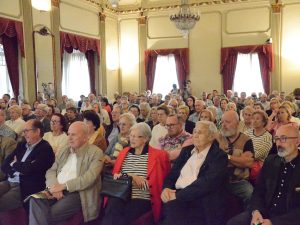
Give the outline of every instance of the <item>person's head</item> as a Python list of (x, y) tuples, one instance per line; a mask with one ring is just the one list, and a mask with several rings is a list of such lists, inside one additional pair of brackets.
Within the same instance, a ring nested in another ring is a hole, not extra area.
[(67, 95), (63, 95), (62, 98), (62, 102), (65, 103), (69, 100), (68, 99)]
[(296, 100), (300, 100), (300, 88), (295, 88), (293, 92), (293, 94)]
[(283, 90), (282, 92), (281, 90), (280, 95), (281, 100), (284, 100), (285, 96), (285, 92)]
[(203, 91), (202, 94), (202, 100), (204, 100), (204, 102), (207, 98), (207, 92)]
[(232, 96), (233, 98), (233, 91), (231, 90), (227, 90), (226, 95), (226, 96), (229, 100)]
[(152, 121), (158, 121), (157, 108), (158, 107), (152, 107), (150, 110), (150, 117)]
[(43, 130), (43, 126), (41, 122), (39, 120), (33, 119), (28, 121), (27, 121), (24, 126), (23, 133), (25, 139), (28, 144), (31, 145), (36, 143), (42, 138), (44, 134)]
[(120, 116), (121, 115), (121, 111), (122, 111), (120, 106), (119, 105), (115, 105), (113, 108), (111, 115), (112, 113), (112, 120), (113, 122), (117, 122), (118, 124)]
[(9, 101), (11, 97), (9, 94), (4, 94), (2, 97), (2, 99), (5, 101), (6, 105)]
[(140, 109), (138, 105), (133, 104), (133, 106), (132, 104), (129, 108), (130, 113), (132, 113), (136, 119), (137, 118), (138, 118), (140, 114)]
[(280, 126), (276, 132), (274, 139), (275, 142), (277, 147), (278, 153), (279, 156), (284, 158), (287, 162), (291, 161), (293, 158), (297, 156), (298, 152), (298, 145), (300, 144), (299, 131), (298, 129), (292, 126), (288, 125), (282, 125), (284, 126)]
[(107, 98), (106, 97), (102, 97), (101, 100), (101, 104), (103, 107), (109, 105), (109, 102)]
[(135, 124), (136, 124), (136, 119), (133, 115), (132, 113), (123, 113), (120, 117), (119, 122), (120, 134), (124, 136), (129, 134), (129, 131), (131, 127)]
[(233, 111), (225, 111), (223, 115), (221, 120), (222, 124), (221, 129), (221, 134), (225, 137), (226, 137), (230, 138), (236, 136), (238, 132), (239, 121), (239, 117), (237, 113)]
[(183, 119), (176, 114), (171, 114), (169, 115), (168, 115), (165, 126), (167, 128), (168, 132), (168, 136), (172, 137), (176, 137), (177, 136), (182, 132), (183, 128)]
[(237, 108), (235, 103), (233, 102), (229, 102), (227, 105), (225, 110), (228, 111), (237, 111)]
[(0, 109), (0, 125), (4, 124), (6, 120), (6, 114), (4, 110), (2, 109)]
[(191, 109), (193, 109), (195, 104), (195, 98), (193, 96), (189, 96), (186, 101), (187, 106)]
[(66, 111), (67, 118), (70, 120), (72, 120), (76, 118), (77, 111), (75, 107), (69, 107), (71, 108), (67, 108)]
[(163, 125), (165, 124), (167, 117), (170, 113), (170, 111), (168, 107), (164, 105), (162, 105), (157, 108), (158, 122)]
[(92, 110), (96, 113), (100, 113), (100, 107), (99, 103), (93, 103), (92, 106)]
[(210, 121), (198, 121), (193, 131), (193, 143), (197, 150), (201, 151), (202, 150), (203, 150), (210, 145), (211, 145), (215, 138), (215, 136), (218, 130), (217, 129), (214, 123)]
[(5, 99), (0, 99), (0, 109), (5, 109), (6, 108), (6, 104), (4, 100)]
[(212, 93), (213, 97), (218, 96), (218, 91), (217, 90), (213, 90)]
[(217, 116), (217, 108), (216, 107), (211, 105), (212, 106), (208, 106), (207, 109), (208, 110), (212, 113), (214, 120), (215, 123)]
[(149, 104), (150, 103), (144, 102), (142, 103), (140, 103), (139, 108), (140, 106), (140, 111), (141, 115), (143, 118), (147, 118), (149, 114), (149, 112), (151, 108)]
[(151, 134), (151, 129), (147, 123), (143, 122), (139, 123), (137, 123), (133, 125), (130, 129), (130, 136), (129, 134), (130, 142), (130, 146), (133, 148), (143, 148), (145, 144), (149, 143), (152, 133)]
[(11, 98), (8, 104), (10, 106), (18, 105), (17, 100), (15, 98)]
[(259, 102), (255, 102), (257, 103), (254, 103), (254, 107), (253, 107), (255, 111), (260, 110), (264, 110), (264, 109), (263, 105)]
[(87, 124), (81, 121), (77, 121), (73, 123), (72, 123), (69, 128), (68, 131), (68, 142), (70, 147), (74, 150), (76, 150), (83, 146), (83, 145), (87, 143), (88, 139), (88, 129), (89, 129)]
[(184, 122), (188, 119), (189, 113), (190, 111), (188, 106), (182, 105), (183, 106), (179, 106), (178, 111), (178, 116), (181, 117)]
[(278, 110), (277, 115), (278, 122), (285, 123), (289, 122), (291, 118), (291, 113), (288, 109), (288, 108), (282, 105), (283, 106), (280, 106)]
[(270, 102), (270, 106), (271, 110), (278, 110), (279, 106), (280, 106), (280, 102), (279, 102), (278, 98), (272, 98)]
[(201, 113), (204, 108), (205, 110), (205, 102), (202, 100), (196, 100), (195, 103), (195, 110), (197, 113)]
[(177, 89), (177, 85), (175, 84), (172, 85), (173, 89)]
[(212, 94), (210, 93), (207, 94), (207, 99), (210, 100), (212, 100)]
[(8, 110), (11, 120), (13, 120), (13, 121), (21, 117), (22, 115), (22, 111), (21, 107), (17, 106), (18, 105), (14, 105), (10, 107), (9, 108)]
[(94, 102), (96, 99), (96, 98), (95, 94), (91, 93), (88, 95), (88, 97), (90, 101), (90, 103)]
[(145, 95), (141, 95), (138, 97), (139, 101), (140, 104), (146, 102), (147, 102), (147, 97)]
[(252, 117), (254, 110), (252, 107), (248, 106), (246, 106), (242, 111), (242, 115), (244, 119), (245, 124), (250, 124), (252, 119)]
[(22, 109), (22, 116), (28, 116), (31, 112), (31, 108), (30, 104), (27, 103), (23, 103), (21, 107)]
[(250, 97), (246, 98), (246, 100), (244, 102), (245, 106), (248, 106), (253, 107), (254, 105), (254, 99), (253, 101), (252, 97)]
[(170, 106), (175, 110), (177, 110), (178, 106), (178, 101), (175, 99), (171, 99), (168, 104), (168, 106)]
[(214, 122), (215, 120), (215, 119), (211, 111), (207, 109), (205, 109), (201, 112), (200, 117), (200, 119), (198, 120), (203, 121), (209, 121)]
[(266, 127), (268, 122), (268, 115), (262, 110), (258, 110), (254, 111), (254, 112), (252, 116), (252, 127), (255, 129), (260, 129)]
[(228, 100), (227, 98), (222, 98), (220, 101), (220, 107), (222, 110), (226, 110), (227, 105), (229, 101)]
[(39, 104), (35, 110), (35, 114), (37, 118), (38, 120), (39, 118), (39, 120), (43, 118), (47, 115), (48, 111), (48, 106), (45, 104)]
[(164, 99), (165, 101), (164, 102), (167, 106), (171, 98), (170, 95), (165, 95)]
[(50, 122), (51, 130), (54, 131), (67, 132), (67, 122), (65, 118), (62, 114), (58, 113), (54, 113), (51, 118)]
[(261, 103), (263, 103), (267, 102), (268, 97), (267, 94), (263, 93), (260, 98)]
[(292, 102), (288, 101), (283, 101), (281, 105), (281, 106), (285, 106), (290, 112), (291, 116), (292, 115), (296, 112), (296, 108), (294, 104)]
[(220, 105), (220, 100), (219, 96), (214, 96), (213, 98), (213, 102), (214, 106), (218, 108)]
[(89, 133), (92, 133), (99, 129), (100, 125), (101, 125), (99, 116), (93, 111), (91, 110), (87, 110), (83, 112), (84, 123), (86, 123), (89, 129)]

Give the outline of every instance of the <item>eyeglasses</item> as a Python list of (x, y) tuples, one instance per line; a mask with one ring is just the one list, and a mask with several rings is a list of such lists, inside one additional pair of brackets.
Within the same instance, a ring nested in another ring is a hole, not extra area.
[(171, 129), (175, 127), (177, 125), (178, 125), (178, 123), (176, 124), (166, 124), (165, 127), (167, 129)]
[(61, 122), (59, 121), (53, 120), (49, 121), (53, 124), (59, 124)]
[(287, 143), (285, 142), (289, 139), (296, 139), (299, 137), (292, 137), (284, 136), (276, 137), (275, 135), (274, 139), (274, 143), (277, 143), (275, 142), (280, 141), (282, 143)]
[(25, 134), (27, 134), (29, 131), (36, 130), (36, 128), (31, 128), (33, 129), (24, 129), (22, 132)]

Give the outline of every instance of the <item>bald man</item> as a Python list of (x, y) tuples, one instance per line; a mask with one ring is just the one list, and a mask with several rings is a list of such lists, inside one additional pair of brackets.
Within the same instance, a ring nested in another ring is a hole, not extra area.
[(249, 176), (249, 169), (251, 168), (254, 161), (254, 152), (252, 140), (246, 135), (240, 132), (238, 128), (239, 126), (239, 119), (238, 114), (234, 111), (227, 111), (223, 114), (222, 119), (221, 134), (218, 138), (219, 143), (221, 149), (227, 153), (229, 162), (228, 166), (230, 177), (228, 187), (228, 191), (243, 201), (245, 209), (247, 208), (251, 196), (253, 191), (253, 187), (248, 180)]
[(54, 224), (66, 220), (78, 212), (82, 210), (85, 222), (96, 219), (98, 216), (100, 210), (99, 199), (101, 184), (100, 174), (103, 166), (103, 153), (97, 146), (88, 144), (88, 128), (86, 124), (80, 121), (78, 121), (71, 124), (68, 131), (68, 137), (69, 147), (59, 153), (52, 167), (46, 172), (46, 184), (47, 190), (45, 193), (48, 199), (43, 199), (31, 198), (30, 203), (29, 225)]
[(299, 131), (294, 127), (287, 125), (282, 125), (277, 131), (274, 139), (277, 147), (278, 153), (274, 155), (270, 155), (265, 161), (253, 193), (249, 210), (235, 217), (228, 222), (228, 225), (257, 224), (268, 225), (295, 225), (299, 224), (300, 218), (300, 156), (298, 148), (300, 142)]

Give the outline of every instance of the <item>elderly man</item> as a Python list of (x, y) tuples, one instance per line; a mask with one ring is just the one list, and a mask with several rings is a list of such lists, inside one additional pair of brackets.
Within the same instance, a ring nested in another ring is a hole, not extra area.
[(10, 127), (5, 124), (6, 118), (6, 112), (4, 110), (0, 109), (0, 135), (3, 136), (9, 137), (13, 139), (16, 139), (16, 134)]
[(235, 217), (228, 222), (228, 225), (258, 224), (267, 225), (299, 225), (300, 217), (300, 156), (298, 148), (300, 141), (299, 131), (295, 127), (284, 125), (278, 129), (274, 138), (278, 151), (277, 155), (270, 155), (265, 161), (252, 196), (249, 210)]
[(248, 206), (251, 195), (253, 191), (253, 186), (248, 182), (249, 175), (249, 171), (254, 161), (254, 152), (252, 140), (246, 135), (238, 131), (239, 123), (239, 119), (238, 114), (234, 111), (226, 111), (222, 117), (221, 134), (218, 138), (219, 143), (222, 150), (227, 153), (229, 162), (228, 166), (230, 173), (230, 178), (228, 188), (229, 192), (236, 196), (242, 200), (245, 208)]
[(23, 119), (25, 122), (31, 119), (35, 119), (36, 117), (32, 111), (31, 112), (31, 108), (30, 104), (26, 103), (23, 103), (21, 109), (22, 107), (22, 115)]
[(188, 120), (189, 120), (195, 123), (198, 121), (199, 121), (200, 116), (202, 111), (203, 111), (204, 108), (205, 110), (205, 102), (202, 100), (196, 100), (195, 103), (195, 111), (194, 113), (190, 115)]
[(215, 137), (217, 130), (216, 126), (211, 121), (198, 121), (193, 133), (193, 145), (183, 148), (178, 158), (175, 162), (171, 170), (164, 183), (164, 187), (161, 198), (164, 203), (165, 225), (187, 225), (191, 224), (206, 225), (223, 225), (224, 217), (224, 188), (222, 188), (225, 184), (227, 180), (227, 166), (228, 160), (226, 155), (219, 147)]
[[(13, 139), (9, 137), (7, 137), (0, 135), (0, 167), (1, 167), (5, 159), (15, 150), (16, 146), (16, 141)], [(0, 170), (0, 182), (5, 180), (7, 175)]]
[(43, 135), (43, 128), (41, 122), (37, 120), (30, 120), (25, 123), (23, 133), (26, 141), (18, 143), (16, 148), (5, 160), (2, 166), (2, 170), (8, 177), (7, 181), (0, 182), (0, 211), (4, 211), (21, 207), (23, 200), (29, 195), (44, 190), (45, 186), (45, 172), (52, 166), (55, 157), (52, 149), (49, 143), (42, 139)]
[(36, 107), (35, 112), (36, 120), (37, 118), (40, 122), (41, 120), (42, 126), (43, 124), (44, 133), (49, 132), (51, 131), (50, 124), (50, 120), (46, 117), (48, 112), (48, 106), (45, 104), (38, 104), (37, 109)]
[(83, 122), (76, 121), (72, 124), (68, 131), (68, 135), (69, 147), (59, 153), (54, 164), (46, 173), (46, 185), (49, 192), (45, 192), (48, 199), (31, 198), (30, 203), (30, 212), (29, 223), (30, 225), (51, 224), (66, 220), (79, 211), (82, 210), (85, 222), (92, 220), (97, 218), (100, 209), (99, 204), (99, 194), (101, 186), (100, 174), (103, 166), (103, 153), (97, 146), (88, 144), (88, 126)]
[(166, 127), (168, 131), (168, 132), (166, 136), (159, 139), (160, 149), (167, 151), (170, 161), (174, 161), (178, 156), (183, 148), (185, 147), (193, 144), (192, 139), (192, 135), (189, 133), (183, 130), (183, 119), (177, 115), (176, 114), (172, 114), (167, 117), (165, 128)]

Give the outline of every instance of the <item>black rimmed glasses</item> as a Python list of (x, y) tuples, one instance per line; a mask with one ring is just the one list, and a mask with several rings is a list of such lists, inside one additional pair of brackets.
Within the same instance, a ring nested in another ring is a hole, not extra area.
[(173, 128), (177, 125), (178, 125), (178, 123), (176, 124), (165, 124), (165, 128), (168, 129), (172, 129)]
[(289, 139), (296, 139), (300, 137), (292, 137), (284, 136), (276, 137), (275, 135), (274, 139), (274, 143), (277, 143), (275, 142), (280, 141), (282, 143), (287, 143), (285, 142)]
[(36, 128), (33, 128), (29, 129), (24, 129), (22, 132), (25, 134), (27, 134), (29, 131), (36, 130)]

